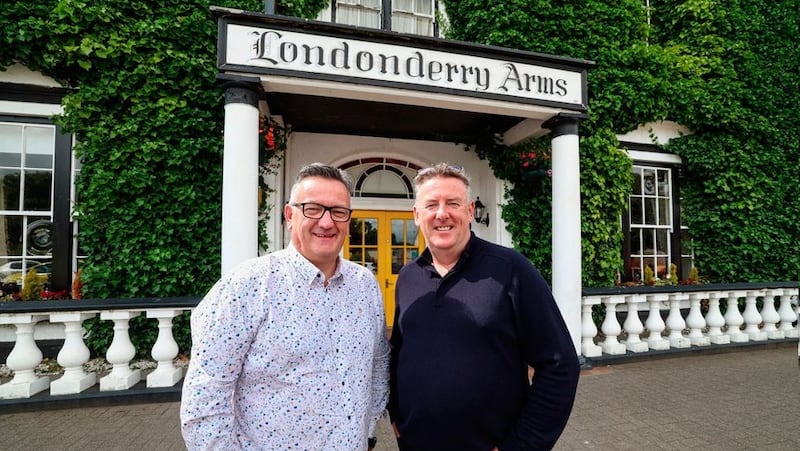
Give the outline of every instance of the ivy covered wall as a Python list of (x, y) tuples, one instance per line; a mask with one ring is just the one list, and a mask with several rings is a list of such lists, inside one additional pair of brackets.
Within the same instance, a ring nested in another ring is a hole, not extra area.
[[(694, 134), (671, 141), (667, 149), (683, 157), (682, 180), (684, 213), (693, 241), (699, 274), (717, 283), (800, 279), (800, 196), (798, 190), (800, 143), (797, 107), (800, 102), (800, 56), (798, 52), (800, 11), (799, 1), (651, 1), (648, 11), (641, 0), (571, 0), (555, 2), (544, 0), (443, 0), (450, 21), (446, 29), (450, 38), (593, 60), (598, 64), (589, 74), (589, 119), (581, 123), (583, 286), (609, 286), (622, 268), (621, 258), (622, 236), (620, 222), (631, 189), (630, 162), (619, 150), (615, 135), (625, 133), (644, 123), (669, 119), (689, 127)], [(513, 183), (503, 215), (518, 247), (546, 273), (550, 265), (550, 179), (533, 174), (523, 166), (529, 154), (546, 155), (548, 142), (544, 139), (511, 149), (490, 140), (476, 147), (481, 156), (488, 159), (498, 176)], [(546, 160), (527, 163), (546, 167)]]
[[(216, 81), (217, 24), (210, 12), (208, 0), (167, 1), (163, 0), (44, 0), (38, 1), (4, 0), (0, 17), (0, 70), (18, 61), (76, 90), (64, 99), (65, 115), (54, 120), (78, 138), (75, 150), (83, 165), (77, 184), (81, 248), (89, 255), (82, 271), (84, 298), (191, 296), (203, 294), (219, 278), (223, 109), (222, 91)], [(277, 1), (277, 13), (312, 18), (327, 4), (326, 0)], [(265, 7), (262, 0), (214, 0), (212, 4), (260, 12)]]

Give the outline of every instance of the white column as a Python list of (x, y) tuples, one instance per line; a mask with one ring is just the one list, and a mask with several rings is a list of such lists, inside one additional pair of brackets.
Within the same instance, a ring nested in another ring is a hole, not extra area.
[(725, 324), (725, 319), (721, 313), (720, 304), (721, 298), (725, 296), (725, 294), (720, 292), (709, 292), (709, 308), (705, 319), (708, 326), (709, 326), (708, 335), (712, 344), (730, 344), (730, 337), (722, 332), (722, 328)]
[(630, 351), (635, 352), (645, 352), (649, 350), (649, 346), (647, 342), (642, 341), (640, 336), (644, 331), (644, 326), (639, 316), (639, 304), (646, 301), (645, 295), (626, 295), (627, 315), (623, 325), (624, 330), (627, 334), (627, 338), (625, 341), (626, 348)]
[(576, 351), (580, 353), (581, 325), (581, 298), (582, 276), (581, 229), (580, 183), (578, 117), (557, 116), (547, 121), (542, 127), (552, 131), (552, 271), (552, 291), (563, 318), (570, 332)]
[(175, 366), (173, 360), (177, 355), (179, 351), (178, 345), (174, 338), (172, 331), (172, 321), (174, 317), (181, 314), (181, 310), (158, 309), (160, 310), (148, 310), (146, 316), (149, 318), (157, 318), (159, 333), (151, 351), (152, 358), (157, 361), (157, 368), (147, 376), (147, 387), (170, 387), (176, 384), (183, 376), (183, 369)]
[(594, 305), (597, 305), (597, 297), (587, 297), (582, 307), (582, 346), (581, 350), (583, 357), (597, 357), (602, 355), (602, 348), (595, 344), (594, 340), (598, 331), (593, 319), (592, 311)]
[(668, 338), (671, 348), (687, 348), (691, 346), (691, 343), (689, 339), (683, 336), (683, 330), (686, 326), (686, 323), (682, 316), (680, 309), (680, 303), (682, 298), (686, 297), (686, 293), (681, 292), (676, 294), (670, 294), (669, 296), (670, 310), (666, 321), (666, 325), (669, 330)]
[(796, 328), (791, 324), (799, 319), (791, 304), (791, 290), (783, 289), (780, 294), (780, 303), (778, 311), (781, 321), (779, 330), (784, 333), (785, 338), (798, 338), (798, 329), (800, 325)]
[(247, 85), (239, 83), (228, 86), (225, 91), (224, 152), (223, 159), (221, 271), (223, 275), (240, 262), (258, 256), (258, 120), (259, 114), (257, 106), (258, 98), (256, 91)]
[(781, 318), (775, 307), (775, 297), (780, 296), (783, 291), (782, 289), (766, 289), (761, 314), (763, 321), (763, 326), (762, 331), (767, 334), (767, 339), (781, 339), (785, 338), (784, 332), (778, 329), (777, 325), (780, 323)]
[(0, 386), (0, 399), (27, 398), (47, 389), (50, 383), (49, 377), (35, 375), (35, 367), (42, 361), (43, 355), (35, 342), (33, 334), (36, 323), (47, 319), (47, 315), (37, 315), (25, 313), (11, 314), (0, 317), (0, 324), (14, 324), (16, 328), (16, 340), (14, 346), (7, 359), (6, 364), (15, 374), (12, 380)]
[(744, 319), (738, 307), (738, 298), (745, 296), (745, 292), (740, 292), (732, 291), (728, 293), (727, 304), (727, 309), (724, 316), (727, 327), (727, 334), (730, 338), (730, 341), (734, 343), (743, 343), (749, 341), (749, 336), (741, 331), (741, 327), (744, 323)]
[(76, 312), (66, 312), (50, 313), (50, 323), (63, 322), (65, 326), (65, 339), (64, 344), (57, 357), (57, 361), (64, 369), (64, 374), (58, 379), (52, 382), (50, 388), (50, 395), (77, 394), (96, 384), (96, 373), (87, 373), (83, 368), (83, 364), (89, 361), (90, 351), (84, 342), (82, 324), (84, 320), (95, 317), (95, 313), (75, 311)]
[(621, 295), (615, 295), (613, 296), (603, 296), (602, 301), (606, 308), (605, 318), (601, 326), (601, 330), (605, 336), (602, 347), (604, 353), (612, 355), (626, 354), (626, 346), (618, 341), (618, 337), (623, 330), (617, 318), (616, 311), (616, 306), (624, 301), (625, 296)]
[(655, 294), (647, 295), (649, 310), (648, 316), (645, 322), (645, 326), (649, 333), (646, 340), (651, 350), (665, 350), (670, 348), (670, 342), (663, 337), (662, 332), (667, 328), (660, 312), (662, 303), (668, 300), (668, 294), (663, 293)]
[(686, 319), (686, 324), (690, 329), (688, 337), (692, 345), (699, 346), (705, 346), (711, 343), (710, 337), (703, 335), (703, 330), (706, 326), (706, 321), (703, 317), (701, 311), (701, 301), (708, 298), (708, 294), (700, 292), (693, 292), (689, 294), (690, 310)]
[(130, 339), (129, 330), (129, 319), (138, 316), (140, 312), (117, 310), (119, 311), (101, 311), (101, 320), (112, 320), (114, 324), (114, 335), (105, 359), (112, 364), (112, 371), (100, 379), (100, 391), (128, 390), (141, 380), (141, 369), (132, 370), (128, 365), (135, 355), (135, 348)]

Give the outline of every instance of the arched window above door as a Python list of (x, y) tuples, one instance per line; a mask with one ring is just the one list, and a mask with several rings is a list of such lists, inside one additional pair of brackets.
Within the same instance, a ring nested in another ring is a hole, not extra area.
[(411, 181), (421, 167), (412, 163), (396, 159), (382, 158), (366, 158), (352, 161), (340, 166), (340, 168), (347, 171), (355, 180), (353, 196), (360, 197), (406, 199), (413, 199), (414, 195)]

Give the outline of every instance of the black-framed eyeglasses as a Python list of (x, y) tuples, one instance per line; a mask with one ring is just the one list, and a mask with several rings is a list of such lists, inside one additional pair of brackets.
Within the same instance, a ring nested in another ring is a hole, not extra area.
[(349, 220), (353, 211), (348, 208), (337, 206), (330, 207), (315, 203), (306, 202), (304, 203), (291, 203), (288, 205), (295, 207), (300, 207), (302, 211), (303, 216), (310, 219), (319, 219), (323, 217), (326, 211), (329, 211), (331, 219), (336, 222), (345, 222)]

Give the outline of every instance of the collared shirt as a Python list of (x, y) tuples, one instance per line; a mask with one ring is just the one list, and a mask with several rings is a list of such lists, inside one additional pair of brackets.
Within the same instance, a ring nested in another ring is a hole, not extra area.
[(341, 258), (335, 274), (325, 287), (323, 273), (291, 247), (244, 263), (215, 285), (193, 312), (191, 320), (193, 345), (190, 363), (183, 387), (181, 410), (182, 433), (189, 449), (332, 450), (364, 450), (385, 408), (388, 397), (388, 348), (383, 307), (376, 280), (369, 270)]

